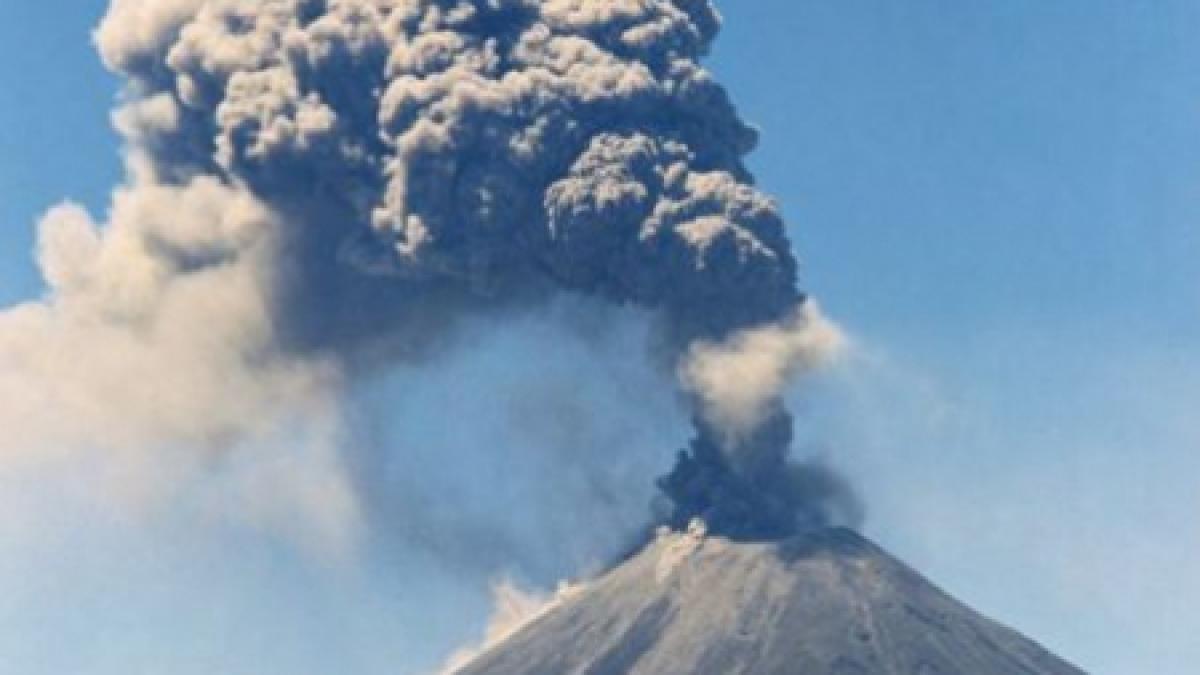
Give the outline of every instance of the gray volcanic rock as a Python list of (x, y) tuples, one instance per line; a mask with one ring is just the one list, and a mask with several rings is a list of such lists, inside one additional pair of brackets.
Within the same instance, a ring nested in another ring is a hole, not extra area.
[(1083, 671), (1056, 657), (1027, 638), (972, 611), (873, 544), (847, 529), (822, 530), (781, 542), (743, 543), (705, 536), (694, 528), (691, 533), (662, 535), (645, 550), (542, 615), (459, 671), (457, 675), (681, 675), (685, 674), (796, 675), (1080, 675)]

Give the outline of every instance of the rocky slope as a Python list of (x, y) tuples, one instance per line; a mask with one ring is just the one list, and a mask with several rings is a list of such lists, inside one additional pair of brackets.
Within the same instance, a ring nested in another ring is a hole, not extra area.
[(1082, 672), (1021, 635), (972, 611), (870, 542), (846, 529), (824, 530), (776, 543), (736, 543), (695, 530), (689, 533), (663, 535), (640, 553), (459, 670), (459, 675), (672, 675), (677, 674), (802, 675), (1078, 675)]

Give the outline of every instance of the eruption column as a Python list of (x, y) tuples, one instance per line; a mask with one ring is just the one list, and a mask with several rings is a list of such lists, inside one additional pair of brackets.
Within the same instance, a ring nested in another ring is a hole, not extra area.
[[(220, 364), (257, 382), (336, 382), (389, 360), (421, 357), (460, 317), (526, 305), (563, 292), (634, 304), (652, 312), (665, 338), (664, 372), (678, 373), (697, 422), (696, 438), (661, 486), (673, 503), (669, 523), (705, 516), (713, 530), (738, 537), (776, 537), (832, 518), (831, 503), (847, 503), (842, 484), (826, 472), (788, 463), (793, 423), (780, 398), (787, 378), (836, 343), (836, 334), (799, 290), (795, 260), (776, 203), (756, 189), (743, 161), (758, 139), (701, 62), (720, 26), (708, 0), (116, 0), (95, 36), (106, 64), (128, 79), (125, 102), (115, 118), (129, 145), (130, 183), (108, 226), (97, 229), (75, 212), (49, 219), (43, 263), (56, 294), (57, 322), (129, 337), (132, 353), (155, 352), (189, 306), (201, 307), (220, 342), (177, 336), (184, 361), (193, 347), (215, 350)], [(188, 427), (193, 436), (216, 443), (248, 432), (262, 412)], [(176, 218), (164, 204), (173, 194), (187, 198), (187, 217)]]

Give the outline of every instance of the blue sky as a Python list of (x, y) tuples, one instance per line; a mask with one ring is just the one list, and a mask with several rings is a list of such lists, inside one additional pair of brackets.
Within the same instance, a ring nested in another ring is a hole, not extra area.
[(1194, 569), (1200, 560), (1199, 425), (1191, 411), (1200, 395), (1197, 365), (1200, 289), (1200, 56), (1191, 37), (1200, 26), (1200, 9), (1192, 3), (1042, 2), (969, 3), (807, 2), (766, 1), (726, 7), (727, 27), (715, 66), (745, 112), (766, 132), (753, 164), (766, 188), (783, 199), (813, 290), (871, 354), (841, 383), (844, 421), (826, 436), (846, 443), (831, 450), (863, 484), (874, 514), (868, 529), (957, 593), (1052, 645), (1097, 673), (1186, 672), (1195, 663), (1194, 622), (1176, 598), (1199, 590)]
[[(806, 283), (858, 345), (848, 364), (794, 395), (807, 408), (805, 439), (831, 456), (862, 486), (872, 512), (867, 531), (963, 599), (1039, 639), (1094, 672), (1184, 675), (1200, 659), (1199, 624), (1183, 599), (1200, 597), (1200, 380), (1200, 79), (1200, 5), (1180, 0), (1153, 3), (1019, 0), (989, 3), (774, 0), (726, 1), (726, 30), (711, 63), (746, 116), (763, 129), (763, 143), (750, 162), (764, 187), (783, 202), (805, 269)], [(117, 84), (100, 67), (87, 38), (103, 3), (5, 2), (0, 11), (0, 301), (7, 304), (39, 293), (30, 255), (33, 224), (46, 207), (68, 196), (103, 212), (107, 192), (120, 178), (120, 158), (107, 119)], [(356, 613), (350, 600), (370, 595), (347, 580), (326, 580), (305, 605), (376, 626), (391, 625), (382, 602)], [(240, 561), (215, 575), (229, 598), (278, 567), (268, 560)], [(283, 582), (263, 592), (273, 599), (292, 597)], [(480, 610), (464, 592), (460, 611)], [(105, 654), (118, 662), (123, 651), (110, 645)]]

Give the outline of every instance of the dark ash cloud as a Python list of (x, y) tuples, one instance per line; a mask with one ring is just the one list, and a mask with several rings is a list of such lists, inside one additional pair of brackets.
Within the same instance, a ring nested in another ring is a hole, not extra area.
[[(736, 536), (777, 536), (836, 518), (849, 493), (836, 477), (789, 461), (792, 421), (781, 402), (789, 378), (837, 348), (838, 334), (798, 289), (797, 266), (777, 205), (755, 187), (743, 160), (758, 140), (712, 75), (700, 65), (718, 31), (719, 17), (709, 0), (116, 0), (95, 36), (105, 63), (129, 81), (116, 124), (127, 140), (129, 177), (104, 225), (75, 209), (58, 209), (44, 222), (41, 261), (51, 291), (47, 300), (0, 316), (0, 343), (16, 364), (0, 386), (5, 398), (50, 401), (74, 419), (80, 436), (145, 447), (180, 444), (222, 457), (255, 439), (291, 432), (296, 418), (337, 420), (341, 388), (388, 363), (419, 360), (446, 348), (464, 317), (490, 317), (567, 295), (642, 307), (659, 325), (662, 349), (652, 354), (695, 412), (698, 437), (662, 486), (675, 503), (669, 522), (704, 516), (715, 531)], [(283, 490), (316, 512), (332, 504), (338, 519), (353, 519), (357, 506), (333, 441), (313, 465), (332, 475)], [(67, 378), (60, 359), (27, 357), (45, 344), (93, 344), (102, 358), (80, 358)], [(150, 386), (163, 373), (173, 374), (172, 397), (164, 415)], [(61, 443), (55, 423), (26, 425), (37, 444)]]

